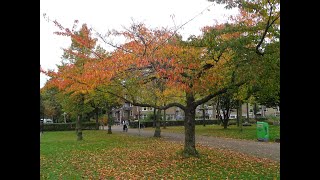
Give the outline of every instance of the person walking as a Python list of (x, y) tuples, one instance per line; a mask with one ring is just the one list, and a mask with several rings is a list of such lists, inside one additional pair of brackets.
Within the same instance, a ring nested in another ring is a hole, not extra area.
[(41, 135), (42, 134), (43, 134), (44, 125), (43, 122), (40, 121), (40, 137)]
[(123, 132), (127, 132), (128, 130), (129, 123), (126, 119), (126, 121), (124, 121), (123, 126)]
[(127, 131), (127, 126), (126, 121), (123, 121), (123, 132)]

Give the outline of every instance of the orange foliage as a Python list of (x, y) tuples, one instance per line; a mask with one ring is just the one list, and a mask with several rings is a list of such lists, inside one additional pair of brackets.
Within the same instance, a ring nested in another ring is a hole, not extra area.
[[(142, 24), (132, 26), (129, 30), (122, 31), (113, 31), (113, 35), (126, 37), (126, 42), (114, 51), (107, 57), (94, 49), (91, 53), (79, 51), (66, 50), (64, 51), (84, 61), (83, 66), (71, 64), (60, 67), (58, 72), (49, 71), (43, 72), (52, 78), (50, 83), (66, 91), (81, 91), (92, 90), (101, 85), (111, 85), (115, 79), (129, 79), (142, 86), (148, 84), (148, 78), (153, 77), (159, 78), (166, 89), (172, 89), (189, 92), (207, 92), (207, 89), (220, 84), (223, 77), (223, 64), (231, 58), (230, 54), (223, 55), (218, 63), (214, 62), (208, 63), (215, 66), (203, 74), (204, 63), (208, 60), (203, 56), (204, 52), (204, 48), (200, 48), (189, 46), (183, 46), (179, 44), (179, 40), (172, 32), (165, 29), (158, 29), (152, 30), (148, 29)], [(73, 29), (72, 31), (57, 24), (62, 31), (55, 34), (69, 36), (75, 42), (85, 49), (93, 49), (93, 45), (97, 40), (90, 37), (90, 30), (84, 25), (82, 29), (82, 33), (78, 33)], [(235, 33), (223, 36), (222, 39), (235, 38), (240, 34)], [(217, 28), (223, 28), (218, 25)], [(201, 78), (197, 75), (201, 74)]]

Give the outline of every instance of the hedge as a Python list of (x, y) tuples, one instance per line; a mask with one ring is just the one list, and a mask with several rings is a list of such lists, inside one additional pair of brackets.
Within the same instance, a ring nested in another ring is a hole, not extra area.
[[(44, 124), (43, 129), (45, 131), (68, 131), (75, 130), (76, 124), (75, 122), (71, 123), (56, 123), (48, 124)], [(83, 122), (82, 125), (82, 130), (95, 130), (96, 128), (96, 123), (94, 122)]]
[[(166, 126), (184, 126), (184, 121), (182, 120), (175, 120), (171, 121), (166, 121)], [(153, 127), (153, 121), (140, 121), (141, 127)], [(205, 124), (207, 125), (216, 124), (220, 124), (221, 122), (221, 120), (213, 119), (215, 120), (205, 120)], [(266, 118), (257, 118), (258, 122), (259, 121), (267, 122), (270, 126), (271, 125), (277, 124), (272, 121)], [(132, 128), (137, 128), (138, 126), (138, 121), (133, 121), (135, 122), (130, 122), (129, 127)], [(228, 124), (229, 125), (235, 125), (237, 124), (237, 120), (235, 119), (229, 119)], [(203, 120), (196, 120), (195, 123), (197, 125), (201, 125), (203, 124)], [(252, 118), (250, 118), (249, 121), (250, 124), (256, 124), (256, 120)], [(159, 126), (163, 127), (163, 121), (161, 121), (160, 123), (161, 125)], [(245, 119), (242, 120), (245, 121)]]
[[(184, 126), (184, 121), (182, 120), (179, 120), (175, 121), (166, 121), (166, 126)], [(141, 126), (142, 127), (153, 127), (153, 122), (148, 121), (146, 122), (140, 122)], [(219, 123), (219, 120), (205, 120), (205, 123), (206, 125), (217, 124)], [(130, 122), (129, 125), (130, 128), (136, 128), (138, 127), (138, 123), (140, 123), (137, 121), (133, 121), (135, 122)], [(197, 125), (201, 125), (203, 124), (203, 120), (196, 120), (195, 123)], [(161, 121), (160, 124), (161, 127), (164, 126), (164, 121)]]

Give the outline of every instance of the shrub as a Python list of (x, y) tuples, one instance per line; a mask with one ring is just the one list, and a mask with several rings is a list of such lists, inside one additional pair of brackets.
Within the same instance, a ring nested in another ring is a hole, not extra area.
[(236, 125), (237, 123), (237, 121), (235, 120), (229, 120), (228, 123), (228, 125)]
[[(44, 131), (66, 131), (75, 130), (76, 124), (76, 123), (72, 122), (74, 123), (56, 123), (48, 124), (44, 124)], [(96, 123), (94, 122), (83, 122), (82, 125), (82, 130), (94, 130), (96, 127)]]
[[(166, 126), (184, 126), (184, 121), (182, 120), (178, 120), (174, 121), (166, 121)], [(140, 124), (145, 127), (151, 127), (153, 126), (153, 122), (147, 121), (140, 121)], [(220, 120), (205, 120), (205, 124), (207, 125), (214, 124), (218, 124), (218, 121)], [(130, 122), (129, 126), (131, 127), (129, 128), (137, 128), (138, 126), (138, 121), (133, 121), (135, 122)], [(203, 120), (196, 120), (195, 123), (197, 125), (201, 125), (203, 124)], [(160, 124), (160, 126), (163, 126), (164, 121), (161, 121)]]

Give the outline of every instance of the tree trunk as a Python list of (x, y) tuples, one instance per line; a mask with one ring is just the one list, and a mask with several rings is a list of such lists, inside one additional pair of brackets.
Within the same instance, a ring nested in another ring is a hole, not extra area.
[(222, 118), (225, 119), (223, 121), (223, 125), (224, 129), (227, 129), (228, 124), (228, 120), (227, 117)]
[(203, 125), (205, 128), (205, 108), (204, 103), (202, 106), (203, 110), (202, 108), (203, 120)]
[(99, 130), (99, 126), (98, 115), (99, 112), (97, 111), (100, 109), (96, 108), (95, 110), (95, 114), (96, 126), (96, 130)]
[(239, 114), (238, 112), (239, 117), (239, 121), (241, 129), (240, 130), (242, 133), (242, 122), (243, 124), (242, 119), (242, 103), (243, 102), (239, 101), (239, 108), (238, 106), (239, 110)]
[(257, 114), (256, 116), (257, 112), (257, 104), (255, 102), (253, 110), (254, 112), (254, 118), (257, 123)]
[(223, 116), (224, 114), (223, 121), (223, 125), (224, 129), (227, 129), (228, 125), (229, 117), (229, 111), (230, 109), (228, 105), (226, 110), (223, 110)]
[(217, 99), (216, 111), (217, 115), (217, 119), (221, 121), (220, 115), (219, 102), (219, 96)]
[(157, 118), (155, 118), (156, 122), (155, 120), (156, 128), (154, 133), (154, 137), (161, 137), (160, 121), (160, 119), (159, 119), (161, 114), (161, 110), (158, 109), (155, 117)]
[(236, 111), (237, 113), (237, 127), (241, 126), (240, 125), (240, 120), (239, 117), (240, 119), (239, 115), (240, 103), (239, 102), (241, 101), (236, 101), (238, 102)]
[(154, 115), (153, 124), (153, 128), (155, 128), (156, 124), (156, 109), (154, 107)]
[(80, 115), (78, 115), (76, 127), (78, 128), (76, 128), (77, 132), (77, 139), (78, 141), (83, 140), (82, 131), (81, 122), (82, 116)]
[(198, 153), (195, 147), (195, 113), (196, 107), (194, 107), (192, 103), (193, 103), (195, 99), (193, 94), (187, 94), (187, 105), (185, 111), (184, 110), (185, 116), (184, 124), (185, 128), (185, 143), (184, 147), (183, 154), (185, 157), (194, 156), (198, 157), (199, 154)]
[(166, 129), (166, 110), (164, 110), (163, 121), (164, 119), (163, 129)]
[(249, 103), (247, 101), (247, 107), (246, 105), (247, 111), (247, 123), (249, 123)]
[(110, 112), (107, 110), (106, 113), (107, 113), (108, 121), (107, 120), (108, 124), (108, 129), (107, 134), (112, 134), (111, 126), (111, 122), (110, 122), (112, 117)]

